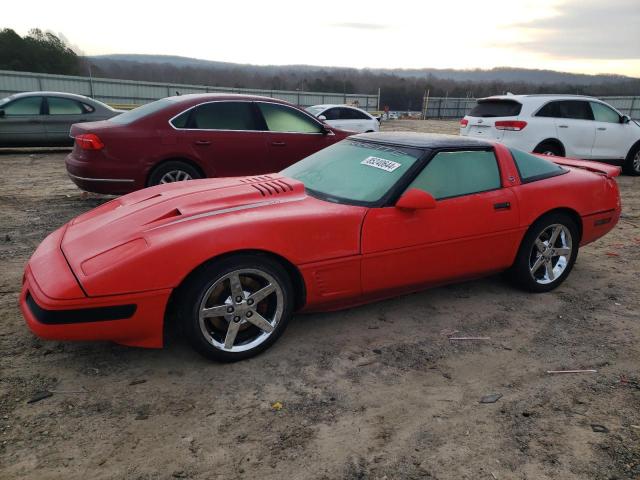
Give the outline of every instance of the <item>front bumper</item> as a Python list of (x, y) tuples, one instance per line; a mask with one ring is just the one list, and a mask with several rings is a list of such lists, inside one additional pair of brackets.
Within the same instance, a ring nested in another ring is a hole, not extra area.
[[(24, 279), (20, 299), (20, 307), (27, 324), (33, 333), (41, 338), (55, 340), (106, 340), (126, 345), (153, 348), (160, 348), (163, 344), (163, 332), (164, 316), (171, 289), (159, 290), (119, 295), (95, 297), (88, 297), (82, 292), (59, 247), (59, 243), (64, 233), (62, 229), (51, 234), (35, 252), (25, 270)], [(50, 265), (49, 269), (43, 269), (43, 265)], [(57, 248), (51, 248), (55, 241)]]

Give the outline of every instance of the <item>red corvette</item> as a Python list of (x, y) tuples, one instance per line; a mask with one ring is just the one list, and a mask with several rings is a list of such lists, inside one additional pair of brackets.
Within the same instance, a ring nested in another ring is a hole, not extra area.
[(68, 176), (83, 190), (101, 193), (116, 194), (128, 193), (148, 186), (207, 177), (224, 177), (262, 174), (281, 170), (309, 155), (347, 137), (352, 134), (324, 124), (308, 113), (286, 102), (272, 98), (241, 95), (217, 94), (196, 94), (163, 98), (105, 121), (76, 124), (72, 126), (70, 134), (75, 139), (73, 152), (65, 159)]
[(161, 347), (166, 311), (176, 311), (191, 344), (207, 357), (228, 361), (250, 357), (276, 342), (294, 312), (338, 309), (439, 285), (507, 270), (518, 285), (532, 292), (545, 292), (558, 286), (570, 273), (580, 247), (608, 233), (618, 221), (621, 206), (616, 180), (620, 168), (597, 163), (559, 158), (548, 159), (471, 138), (407, 133), (374, 133), (354, 136), (312, 155), (277, 174), (183, 182), (153, 187), (118, 198), (74, 219), (48, 237), (36, 251), (26, 268), (20, 304), (29, 327), (40, 337), (63, 340), (110, 340), (127, 345)]

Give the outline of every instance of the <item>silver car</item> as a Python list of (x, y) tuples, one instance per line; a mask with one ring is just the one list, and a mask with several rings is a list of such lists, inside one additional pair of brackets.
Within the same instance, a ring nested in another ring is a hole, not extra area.
[(39, 146), (61, 146), (70, 145), (74, 142), (69, 136), (70, 126), (75, 123), (105, 120), (122, 113), (96, 100), (80, 95), (58, 92), (27, 92), (12, 95), (0, 101), (0, 147)]

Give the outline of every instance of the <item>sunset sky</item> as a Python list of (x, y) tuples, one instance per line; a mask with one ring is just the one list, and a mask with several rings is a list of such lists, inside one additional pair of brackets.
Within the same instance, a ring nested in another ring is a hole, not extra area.
[(583, 73), (614, 73), (640, 77), (640, 0), (556, 0), (410, 1), (402, 0), (234, 1), (141, 2), (114, 0), (107, 2), (22, 0), (3, 4), (0, 27), (12, 28), (22, 35), (34, 26), (63, 35), (72, 46), (86, 54), (130, 53), (177, 55), (212, 60), (265, 65), (303, 64), (335, 66), (397, 68), (489, 68), (500, 66), (550, 69)]

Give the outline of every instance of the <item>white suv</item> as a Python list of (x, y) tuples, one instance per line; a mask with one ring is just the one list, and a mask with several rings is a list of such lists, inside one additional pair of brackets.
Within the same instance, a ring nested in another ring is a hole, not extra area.
[(640, 175), (640, 125), (602, 101), (591, 97), (564, 95), (509, 95), (480, 98), (477, 105), (460, 121), (460, 135), (498, 141), (508, 146), (531, 152), (585, 159), (600, 160), (622, 164), (626, 174)]

